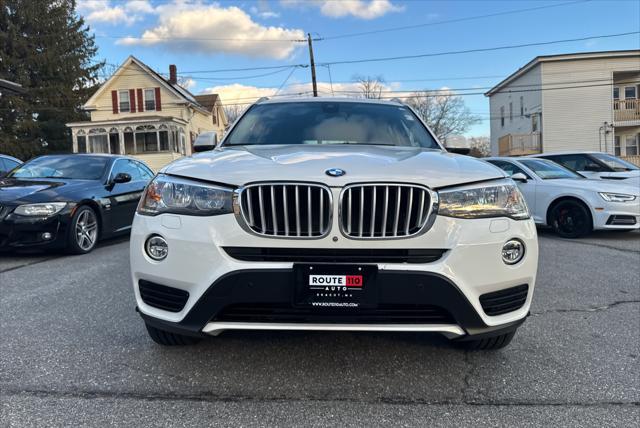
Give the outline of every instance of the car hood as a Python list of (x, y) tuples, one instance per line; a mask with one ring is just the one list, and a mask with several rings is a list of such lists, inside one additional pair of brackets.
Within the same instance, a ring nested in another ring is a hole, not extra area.
[[(382, 181), (419, 183), (433, 188), (505, 177), (496, 167), (473, 158), (435, 150), (407, 147), (369, 146), (343, 145), (339, 146), (267, 145), (223, 148), (175, 161), (160, 171), (169, 174), (219, 182), (238, 186), (257, 181), (305, 181), (320, 182), (332, 186), (342, 186), (354, 182)], [(342, 169), (346, 174), (339, 177), (328, 176), (326, 171), (333, 168)]]
[(89, 181), (85, 180), (65, 180), (55, 179), (51, 180), (47, 179), (27, 179), (5, 178), (0, 180), (0, 204), (13, 203), (44, 202), (48, 202), (66, 200), (63, 195), (82, 186), (86, 186)]
[(636, 195), (640, 195), (640, 188), (629, 184), (625, 182), (627, 180), (617, 181), (607, 181), (595, 179), (554, 179), (552, 180), (543, 180), (545, 184), (553, 185), (557, 187), (587, 190), (592, 190), (598, 192), (603, 192), (627, 194)]

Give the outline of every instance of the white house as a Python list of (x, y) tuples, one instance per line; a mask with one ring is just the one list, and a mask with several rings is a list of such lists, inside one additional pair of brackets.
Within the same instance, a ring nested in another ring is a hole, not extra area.
[(485, 94), (490, 100), (491, 132), (491, 150), (493, 155), (519, 155), (570, 150), (596, 150), (634, 159), (640, 152), (640, 50), (615, 51), (565, 54), (537, 57), (499, 83)]
[(191, 155), (193, 142), (200, 133), (207, 131), (216, 131), (221, 139), (227, 124), (227, 120), (219, 97), (215, 94), (195, 96), (177, 84), (177, 70), (174, 64), (169, 67), (169, 80), (165, 78), (131, 55), (84, 105), (84, 109), (90, 112), (91, 121), (67, 123), (72, 131), (74, 152), (129, 154), (142, 160), (152, 168), (157, 170), (178, 157)]

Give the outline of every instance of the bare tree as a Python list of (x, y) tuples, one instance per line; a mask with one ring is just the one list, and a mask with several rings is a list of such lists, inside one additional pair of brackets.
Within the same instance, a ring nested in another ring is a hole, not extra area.
[(429, 126), (439, 139), (443, 140), (448, 136), (452, 134), (462, 134), (466, 131), (474, 124), (479, 122), (480, 118), (472, 114), (466, 106), (462, 97), (451, 94), (434, 93), (427, 91), (423, 91), (414, 93), (404, 101), (409, 105), (418, 113)]
[(490, 148), (490, 143), (488, 137), (470, 137), (468, 140), (470, 144), (470, 155), (478, 158), (490, 156), (491, 153)]
[(380, 99), (383, 91), (385, 87), (385, 79), (381, 76), (372, 76), (354, 75), (351, 79), (357, 82), (357, 87), (360, 92), (359, 97), (370, 99)]
[(223, 108), (228, 122), (228, 126), (232, 125), (235, 121), (244, 111), (248, 106), (243, 104), (236, 104), (224, 105), (223, 103)]

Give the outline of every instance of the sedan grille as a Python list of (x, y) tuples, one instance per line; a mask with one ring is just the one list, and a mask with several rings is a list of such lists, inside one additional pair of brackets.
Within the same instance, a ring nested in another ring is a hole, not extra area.
[(242, 218), (246, 225), (254, 232), (261, 235), (276, 237), (299, 238), (321, 238), (329, 232), (331, 221), (332, 199), (330, 190), (326, 187), (321, 185), (308, 183), (265, 183), (250, 185), (242, 189), (240, 193), (240, 205)]
[(401, 184), (359, 184), (346, 187), (341, 194), (340, 219), (342, 232), (349, 237), (359, 239), (401, 238), (416, 235), (422, 231), (426, 224), (431, 213), (431, 197), (428, 189), (417, 185)]

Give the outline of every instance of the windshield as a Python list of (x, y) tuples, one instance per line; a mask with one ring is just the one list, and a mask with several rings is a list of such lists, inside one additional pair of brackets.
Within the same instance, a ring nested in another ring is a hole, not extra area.
[(551, 161), (539, 159), (519, 159), (520, 162), (531, 170), (542, 179), (567, 179), (584, 178), (579, 175)]
[(224, 146), (282, 144), (331, 145), (351, 144), (419, 147), (440, 149), (435, 140), (409, 108), (402, 106), (353, 102), (287, 102), (279, 103), (254, 105), (239, 121), (225, 140)]
[(604, 163), (608, 166), (616, 171), (631, 171), (640, 169), (635, 165), (629, 162), (623, 160), (611, 155), (602, 153), (595, 153), (591, 155), (598, 160)]
[(108, 162), (109, 158), (105, 157), (89, 156), (44, 156), (29, 161), (13, 171), (9, 176), (15, 178), (55, 178), (78, 179), (96, 180), (102, 177)]

